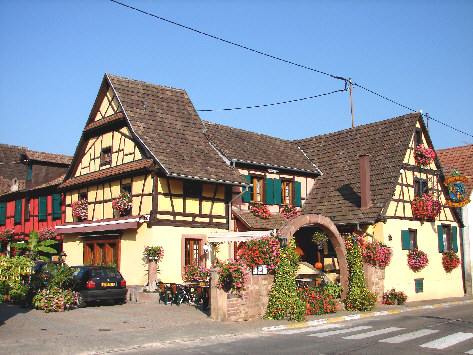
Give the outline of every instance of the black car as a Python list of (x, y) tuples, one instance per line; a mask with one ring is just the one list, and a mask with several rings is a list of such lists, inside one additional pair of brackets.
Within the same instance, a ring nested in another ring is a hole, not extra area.
[(75, 282), (74, 289), (75, 291), (79, 292), (78, 303), (78, 307), (85, 307), (87, 302), (101, 300), (113, 300), (117, 303), (125, 303), (127, 292), (125, 280), (117, 269), (113, 267), (99, 266), (72, 266), (74, 282)]

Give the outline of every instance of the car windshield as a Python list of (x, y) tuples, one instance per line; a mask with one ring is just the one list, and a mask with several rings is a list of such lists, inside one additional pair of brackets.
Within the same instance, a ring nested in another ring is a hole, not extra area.
[(92, 278), (121, 278), (121, 276), (117, 270), (113, 268), (102, 268), (98, 269), (93, 269), (91, 270)]

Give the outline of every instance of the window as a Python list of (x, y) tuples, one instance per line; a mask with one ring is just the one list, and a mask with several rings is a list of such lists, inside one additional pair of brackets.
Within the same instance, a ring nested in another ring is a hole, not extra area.
[(30, 165), (28, 165), (27, 176), (27, 180), (31, 180), (32, 178), (32, 166)]
[(53, 194), (52, 197), (52, 218), (55, 219), (60, 219), (61, 217), (61, 194)]
[(121, 186), (121, 191), (124, 192), (125, 192), (131, 196), (132, 188), (131, 184), (125, 184)]
[(428, 182), (426, 179), (414, 178), (414, 197), (420, 197), (425, 193), (426, 195), (429, 191)]
[(261, 177), (251, 177), (251, 182), (254, 186), (250, 188), (251, 198), (251, 202), (263, 202), (264, 200), (263, 192), (264, 190), (263, 185), (264, 187), (264, 179)]
[(119, 257), (118, 259), (119, 252), (120, 240), (115, 238), (110, 238), (110, 239), (87, 241), (84, 244), (84, 253), (83, 255), (84, 265), (115, 265), (118, 269), (119, 265)]
[(422, 293), (423, 291), (423, 281), (424, 279), (422, 278), (417, 279), (413, 280), (415, 281), (415, 293)]
[(14, 222), (17, 223), (21, 223), (22, 211), (22, 200), (17, 200), (15, 201), (15, 205)]
[(30, 206), (30, 200), (29, 198), (25, 198), (24, 215), (24, 220), (29, 222), (31, 213)]
[(416, 148), (419, 144), (423, 144), (422, 133), (423, 132), (419, 129), (416, 129), (414, 135), (414, 144)]
[(43, 196), (41, 197), (39, 197), (39, 219), (40, 221), (48, 219), (47, 218), (47, 197)]
[(196, 265), (200, 265), (201, 245), (201, 240), (199, 239), (185, 239), (185, 265), (189, 265), (192, 264)]
[(103, 148), (101, 154), (101, 165), (110, 165), (111, 163), (111, 158), (112, 154), (111, 147), (105, 147), (107, 148)]
[(438, 234), (439, 252), (442, 253), (448, 251), (458, 252), (458, 241), (457, 243), (458, 228), (455, 226), (448, 225), (442, 224), (444, 225), (438, 226)]
[(282, 187), (281, 191), (282, 195), (281, 196), (282, 204), (289, 205), (294, 205), (293, 190), (293, 186), (294, 186), (292, 181), (282, 181)]
[(86, 201), (88, 200), (87, 193), (88, 192), (83, 192), (79, 193), (79, 200), (86, 200)]
[(417, 230), (413, 229), (408, 229), (410, 230), (403, 230), (401, 231), (402, 245), (402, 249), (405, 250), (411, 250), (416, 249), (418, 248), (417, 241)]

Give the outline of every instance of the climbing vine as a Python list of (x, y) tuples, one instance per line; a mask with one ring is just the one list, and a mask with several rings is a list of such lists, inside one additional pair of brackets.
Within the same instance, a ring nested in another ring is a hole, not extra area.
[(285, 319), (290, 319), (294, 321), (299, 321), (304, 320), (307, 306), (304, 300), (299, 297), (297, 293), (297, 287), (295, 279), (295, 275), (298, 269), (299, 256), (295, 250), (295, 242), (293, 237), (288, 245), (281, 250), (280, 261), (276, 269), (275, 276), (275, 280), (270, 293), (269, 301), (266, 313), (265, 318), (278, 320)]
[(362, 251), (360, 244), (361, 237), (353, 233), (354, 234), (345, 234), (343, 235), (345, 242), (347, 253), (347, 261), (349, 272), (349, 283), (348, 294), (345, 301), (345, 308), (349, 311), (371, 311), (375, 306), (377, 297), (373, 292), (369, 291), (365, 282), (365, 278), (362, 260)]

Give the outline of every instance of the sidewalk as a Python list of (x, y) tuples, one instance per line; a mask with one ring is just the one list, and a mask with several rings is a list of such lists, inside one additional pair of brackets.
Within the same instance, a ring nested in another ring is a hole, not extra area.
[(271, 330), (310, 326), (331, 322), (340, 322), (345, 320), (386, 315), (392, 313), (420, 310), (424, 307), (444, 307), (454, 304), (473, 302), (473, 296), (457, 298), (407, 303), (401, 306), (388, 306), (378, 304), (374, 312), (363, 313), (340, 311), (335, 314), (309, 316), (306, 322), (296, 323), (288, 321), (260, 320), (253, 321), (220, 323), (212, 320), (200, 310), (188, 305), (175, 306), (153, 303), (130, 303), (122, 305), (107, 305), (83, 308), (61, 313), (47, 313), (37, 310), (31, 310), (7, 304), (0, 304), (0, 354), (49, 354), (53, 352), (60, 354), (85, 354), (114, 352), (158, 346), (159, 344), (191, 341), (204, 343), (210, 341), (231, 341), (237, 337), (256, 337), (271, 334)]

